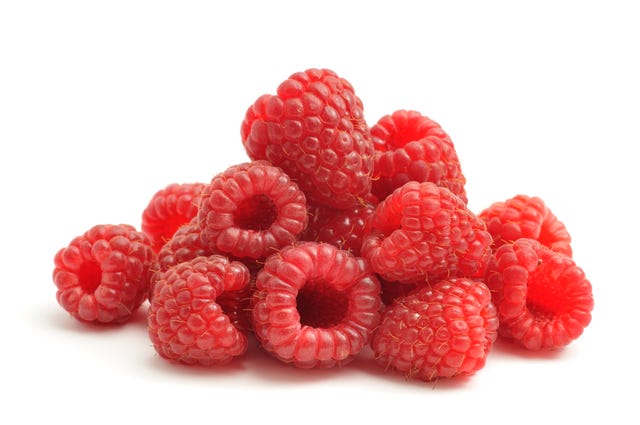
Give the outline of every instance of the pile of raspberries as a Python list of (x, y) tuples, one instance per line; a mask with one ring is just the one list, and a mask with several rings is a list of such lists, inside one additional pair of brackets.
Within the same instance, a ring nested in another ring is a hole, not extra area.
[(158, 355), (175, 364), (217, 366), (246, 355), (249, 338), (254, 338), (265, 354), (300, 369), (343, 367), (367, 348), (381, 368), (426, 381), (473, 374), (483, 367), (494, 341), (499, 337), (530, 350), (557, 350), (578, 338), (589, 323), (594, 305), (591, 284), (572, 258), (571, 238), (566, 228), (539, 197), (518, 194), (475, 213), (468, 208), (464, 174), (452, 140), (438, 124), (415, 110), (398, 110), (369, 126), (364, 120), (363, 105), (348, 81), (327, 69), (311, 69), (293, 74), (278, 86), (275, 94), (262, 95), (249, 107), (241, 124), (241, 140), (249, 159), (214, 175), (210, 182), (174, 183), (155, 193), (142, 215), (140, 231), (128, 224), (98, 224), (76, 238), (55, 254), (53, 278), (58, 303), (78, 321), (101, 324), (124, 323), (147, 301), (148, 335)]

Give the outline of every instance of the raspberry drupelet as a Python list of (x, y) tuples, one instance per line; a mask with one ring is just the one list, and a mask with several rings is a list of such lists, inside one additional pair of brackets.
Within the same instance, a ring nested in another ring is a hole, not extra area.
[(591, 321), (591, 314), (594, 304), (591, 284), (584, 272), (570, 257), (555, 251), (533, 239), (521, 238), (512, 243), (505, 243), (497, 249), (487, 267), (486, 282), (492, 293), (492, 298), (497, 309), (500, 322), (499, 335), (530, 350), (547, 350), (561, 348), (579, 337)]
[(359, 199), (370, 192), (374, 149), (369, 130), (364, 118), (362, 101), (357, 97), (351, 84), (333, 71), (326, 69), (310, 69), (293, 74), (280, 84), (275, 95), (263, 95), (248, 109), (241, 127), (242, 142), (250, 158), (254, 160), (267, 160), (284, 170), (301, 188), (311, 203), (341, 209), (353, 207)]
[(371, 129), (372, 139), (375, 149), (372, 193), (382, 201), (397, 188), (410, 181), (424, 182), (429, 181), (449, 189), (466, 203), (467, 199), (465, 188), (466, 179), (462, 171), (461, 164), (451, 138), (444, 131), (438, 123), (416, 111), (410, 110), (397, 110), (391, 114), (383, 116)]
[(174, 362), (192, 365), (210, 366), (224, 364), (245, 353), (248, 345), (246, 330), (240, 329), (234, 324), (233, 315), (226, 312), (220, 300), (225, 293), (239, 291), (248, 286), (250, 277), (248, 269), (242, 263), (230, 261), (225, 257), (218, 255), (213, 255), (208, 257), (200, 256), (188, 261), (180, 263), (170, 268), (158, 279), (148, 312), (148, 333), (156, 351), (162, 357)]
[(83, 322), (102, 323), (119, 323), (127, 321), (146, 299), (151, 272), (150, 268), (155, 259), (155, 253), (151, 246), (151, 242), (147, 235), (128, 224), (103, 224), (94, 226), (81, 235), (73, 239), (69, 245), (59, 250), (54, 258), (53, 280), (57, 288), (56, 296), (59, 304), (75, 318)]
[(328, 368), (347, 364), (367, 345), (371, 334), (379, 322), (381, 306), (379, 282), (364, 260), (327, 243), (301, 242), (269, 257), (257, 277), (253, 303), (253, 318), (255, 334), (265, 351), (282, 361), (300, 368)]
[(279, 249), (296, 241), (308, 222), (306, 196), (282, 169), (274, 166), (267, 161), (259, 160), (232, 166), (215, 176), (203, 192), (198, 217), (202, 241), (209, 250), (237, 258), (245, 258), (260, 260), (265, 258)]

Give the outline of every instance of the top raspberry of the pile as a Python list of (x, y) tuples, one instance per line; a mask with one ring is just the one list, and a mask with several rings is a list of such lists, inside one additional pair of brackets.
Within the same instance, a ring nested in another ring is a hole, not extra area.
[(336, 208), (348, 208), (355, 205), (359, 198), (370, 192), (374, 150), (369, 129), (364, 119), (362, 102), (355, 94), (351, 84), (331, 70), (323, 69), (310, 69), (292, 75), (278, 86), (277, 95), (263, 95), (248, 109), (241, 127), (242, 142), (250, 158), (267, 160), (284, 170), (301, 188), (310, 202)]

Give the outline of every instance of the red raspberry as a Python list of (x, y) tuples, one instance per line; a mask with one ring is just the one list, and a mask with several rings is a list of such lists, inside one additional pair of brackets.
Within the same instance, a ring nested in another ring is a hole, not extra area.
[[(173, 236), (162, 248), (159, 252), (153, 267), (154, 273), (150, 281), (149, 300), (152, 300), (155, 284), (169, 268), (181, 263), (189, 261), (200, 256), (209, 256), (220, 253), (213, 252), (203, 244), (197, 218), (195, 216), (190, 222), (180, 227)], [(226, 291), (217, 298), (218, 303), (230, 318), (231, 322), (241, 330), (249, 329), (250, 319), (249, 302), (252, 291), (252, 285), (247, 285), (247, 287), (236, 291)], [(254, 261), (244, 259), (240, 261), (250, 270), (250, 275), (254, 277), (261, 265)]]
[(377, 279), (364, 260), (327, 243), (303, 242), (296, 245), (288, 247), (268, 258), (262, 270), (258, 273), (253, 303), (253, 314), (255, 334), (265, 350), (283, 362), (302, 368), (327, 368), (348, 363), (367, 345), (371, 332), (379, 323), (381, 305), (379, 293), (380, 287)]
[(422, 287), (402, 298), (397, 299), (383, 314), (379, 328), (374, 334), (371, 344), (377, 361), (381, 366), (404, 374), (408, 377), (428, 381), (460, 375), (472, 375), (485, 365), (487, 355), (497, 335), (498, 321), (489, 290), (483, 282), (462, 278), (438, 281), (435, 285)]
[(282, 168), (302, 189), (310, 202), (336, 208), (348, 208), (357, 204), (359, 198), (370, 192), (374, 150), (368, 127), (364, 119), (362, 102), (355, 94), (351, 84), (331, 70), (323, 69), (310, 69), (292, 75), (278, 86), (277, 95), (262, 95), (247, 111), (241, 127), (241, 133), (243, 144), (250, 158), (256, 160), (265, 159)]
[(450, 138), (436, 122), (416, 111), (406, 110), (399, 110), (381, 118), (370, 130), (375, 149), (372, 193), (382, 201), (397, 188), (410, 181), (424, 182), (428, 181), (447, 188), (467, 202), (465, 187), (466, 179), (462, 172), (458, 155)]
[(551, 211), (540, 198), (519, 194), (503, 202), (495, 202), (477, 215), (487, 224), (487, 230), (491, 233), (494, 240), (494, 249), (505, 243), (510, 243), (520, 238), (534, 239), (556, 251), (572, 257), (571, 238), (565, 226)]
[(157, 254), (157, 261), (152, 265), (153, 274), (150, 281), (149, 294), (149, 299), (152, 298), (155, 282), (160, 278), (161, 274), (170, 268), (180, 263), (192, 260), (193, 258), (201, 256), (209, 256), (217, 253), (212, 251), (201, 241), (201, 231), (199, 227), (197, 217), (193, 217), (190, 222), (179, 227), (173, 235), (162, 247)]
[(229, 261), (223, 256), (213, 255), (208, 257), (197, 257), (189, 261), (181, 263), (167, 270), (158, 282), (148, 312), (148, 333), (156, 351), (162, 357), (175, 362), (208, 366), (226, 363), (245, 353), (248, 345), (247, 336), (235, 326), (225, 310), (220, 304), (219, 298), (228, 291), (240, 291), (249, 284), (249, 271), (242, 263)]
[(580, 336), (591, 320), (591, 313), (594, 304), (591, 285), (584, 273), (570, 257), (554, 251), (535, 240), (522, 238), (512, 243), (504, 244), (497, 249), (487, 268), (486, 281), (492, 292), (492, 297), (497, 309), (500, 322), (499, 335), (516, 342), (530, 350), (555, 349), (566, 345)]
[(367, 218), (372, 215), (378, 203), (377, 199), (373, 195), (369, 195), (362, 199), (360, 203), (353, 207), (347, 209), (337, 210), (333, 208), (320, 206), (312, 206), (309, 208), (310, 212), (310, 219), (306, 230), (304, 231), (301, 239), (311, 241), (331, 243), (341, 249), (347, 250), (351, 252), (356, 256), (360, 256), (360, 252), (365, 231)]
[(59, 250), (54, 257), (55, 268), (53, 272), (53, 279), (56, 286), (58, 303), (75, 318), (81, 321), (99, 323), (119, 323), (127, 321), (146, 298), (150, 274), (150, 266), (155, 260), (155, 254), (147, 235), (126, 224), (105, 224), (94, 226), (80, 236), (73, 239), (68, 246)]
[(203, 183), (185, 183), (181, 184), (175, 183), (169, 185), (155, 193), (149, 202), (142, 215), (142, 223), (141, 230), (147, 234), (151, 238), (154, 250), (158, 252), (163, 245), (171, 238), (181, 225), (188, 223), (191, 219), (197, 215), (201, 194), (206, 185)]
[(371, 227), (363, 241), (362, 254), (370, 263), (373, 270), (387, 280), (407, 283), (430, 282), (451, 277), (466, 277), (481, 276), (490, 257), (492, 240), (483, 223), (467, 207), (463, 200), (449, 190), (430, 182), (409, 182), (396, 190), (379, 204), (371, 218)]
[(294, 242), (305, 227), (308, 219), (305, 195), (283, 170), (265, 161), (254, 161), (233, 166), (214, 177), (203, 193), (198, 218), (202, 240), (210, 250), (241, 258), (263, 259), (279, 249)]

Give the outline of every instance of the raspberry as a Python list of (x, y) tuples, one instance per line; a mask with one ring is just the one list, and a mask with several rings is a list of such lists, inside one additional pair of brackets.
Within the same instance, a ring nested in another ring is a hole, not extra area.
[(487, 224), (487, 230), (491, 233), (494, 240), (494, 249), (505, 243), (510, 243), (520, 238), (534, 239), (556, 251), (572, 257), (571, 238), (564, 224), (554, 215), (541, 198), (520, 194), (501, 202), (495, 202), (477, 215)]
[[(163, 273), (175, 265), (192, 260), (197, 257), (214, 255), (219, 253), (213, 252), (204, 245), (201, 239), (201, 233), (196, 216), (190, 222), (180, 227), (169, 241), (162, 247), (157, 256), (157, 260), (153, 266), (154, 273), (150, 281), (149, 300), (152, 300), (154, 288), (157, 281), (161, 279)], [(226, 291), (217, 298), (218, 303), (228, 315), (232, 323), (241, 330), (249, 329), (250, 320), (249, 301), (251, 297), (252, 285), (247, 285), (246, 287), (235, 291)], [(261, 265), (255, 262), (244, 259), (240, 260), (234, 259), (234, 261), (241, 261), (249, 270), (251, 276), (255, 276)]]
[(584, 273), (570, 257), (554, 251), (539, 242), (532, 239), (521, 238), (512, 243), (505, 243), (497, 249), (487, 268), (486, 282), (492, 292), (492, 298), (497, 309), (500, 322), (499, 336), (516, 342), (529, 350), (545, 350), (563, 347), (580, 336), (591, 320), (591, 313), (594, 304), (591, 285)]
[(356, 96), (350, 83), (329, 69), (309, 69), (292, 75), (278, 86), (277, 95), (263, 95), (248, 109), (241, 127), (242, 142), (250, 158), (254, 160), (267, 160), (280, 167), (300, 186), (310, 202), (336, 208), (348, 208), (357, 204), (359, 198), (370, 192), (374, 149), (367, 124), (364, 119), (362, 101)]
[(490, 257), (492, 240), (482, 221), (468, 209), (462, 199), (447, 189), (430, 182), (409, 182), (396, 190), (377, 206), (376, 210), (371, 217), (371, 225), (363, 241), (362, 254), (370, 263), (373, 270), (386, 280), (404, 283), (431, 282), (450, 277), (466, 277), (481, 276)]
[(150, 300), (153, 294), (155, 283), (160, 277), (161, 273), (178, 264), (184, 262), (189, 261), (198, 256), (209, 256), (215, 254), (208, 247), (204, 245), (201, 239), (201, 232), (198, 223), (197, 217), (193, 217), (188, 224), (183, 224), (162, 247), (157, 254), (157, 261), (152, 265), (153, 274), (150, 280), (149, 295)]
[(210, 366), (227, 363), (236, 357), (243, 355), (246, 351), (248, 344), (247, 336), (234, 325), (227, 312), (220, 304), (219, 298), (228, 291), (240, 291), (249, 284), (249, 270), (240, 262), (231, 262), (220, 254), (207, 257), (197, 257), (189, 261), (181, 263), (164, 272), (162, 278), (157, 282), (155, 292), (148, 310), (148, 333), (156, 351), (161, 357), (182, 364)]
[(374, 334), (371, 344), (377, 361), (381, 366), (404, 374), (408, 377), (428, 381), (440, 378), (449, 378), (459, 375), (472, 375), (485, 365), (487, 355), (497, 336), (498, 320), (489, 290), (483, 282), (464, 278), (456, 278), (439, 281), (432, 286), (425, 286), (394, 302), (383, 314), (379, 328)]
[(379, 282), (364, 260), (327, 243), (301, 242), (294, 246), (290, 246), (268, 258), (262, 270), (258, 273), (253, 303), (253, 321), (256, 337), (267, 352), (283, 362), (302, 368), (327, 368), (348, 363), (367, 345), (371, 332), (378, 325), (381, 307)]
[(197, 215), (200, 196), (206, 184), (202, 183), (185, 183), (181, 184), (175, 183), (169, 185), (155, 193), (144, 210), (142, 216), (142, 221), (141, 230), (147, 234), (151, 239), (153, 248), (157, 252), (173, 235), (181, 225), (188, 223), (191, 219)]
[(203, 192), (198, 218), (203, 243), (212, 251), (240, 258), (262, 259), (281, 248), (294, 242), (305, 227), (308, 219), (305, 195), (298, 187), (282, 170), (266, 161), (254, 161), (233, 166), (215, 176)]
[(366, 227), (365, 224), (368, 217), (372, 215), (378, 202), (376, 198), (372, 195), (368, 195), (362, 199), (360, 203), (353, 207), (347, 209), (337, 210), (333, 208), (320, 206), (311, 206), (309, 223), (301, 238), (302, 240), (331, 243), (341, 249), (347, 250), (351, 252), (356, 256), (360, 256), (360, 251)]
[(371, 129), (372, 140), (375, 148), (373, 182), (371, 192), (382, 201), (397, 188), (410, 181), (424, 182), (428, 181), (447, 188), (467, 202), (465, 187), (466, 180), (462, 172), (458, 155), (450, 138), (436, 122), (416, 111), (406, 110), (398, 110), (389, 115), (382, 117)]
[(150, 267), (156, 257), (147, 235), (126, 224), (102, 224), (94, 226), (81, 235), (73, 239), (69, 245), (59, 250), (54, 257), (53, 281), (57, 287), (56, 297), (59, 304), (75, 318), (83, 322), (102, 323), (121, 323), (127, 321), (146, 298), (150, 274)]

